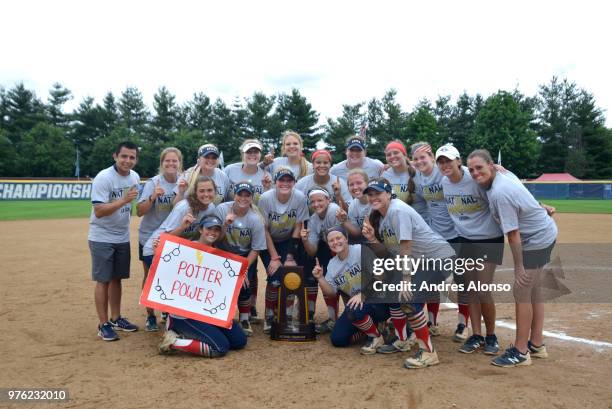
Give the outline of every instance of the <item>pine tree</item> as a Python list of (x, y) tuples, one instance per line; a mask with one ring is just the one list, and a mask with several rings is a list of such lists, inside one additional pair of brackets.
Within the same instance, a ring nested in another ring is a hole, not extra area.
[(170, 134), (177, 130), (178, 108), (175, 102), (175, 97), (165, 86), (161, 86), (154, 96), (153, 106), (154, 112), (151, 125), (151, 137), (147, 139), (156, 144), (162, 145), (170, 139)]
[(336, 119), (328, 119), (325, 128), (325, 133), (323, 139), (325, 143), (332, 151), (333, 162), (336, 163), (345, 159), (345, 154), (346, 138), (351, 135), (355, 134), (360, 127), (364, 119), (364, 114), (362, 113), (363, 103), (353, 105), (343, 105), (342, 115)]
[(284, 94), (280, 94), (278, 98), (278, 103), (276, 111), (278, 118), (285, 129), (290, 129), (300, 134), (304, 142), (304, 146), (305, 150), (310, 152), (316, 149), (316, 144), (321, 138), (320, 128), (317, 126), (319, 115), (316, 111), (312, 109), (312, 105), (300, 93), (297, 89), (293, 89), (290, 95)]
[(50, 94), (47, 105), (47, 113), (49, 117), (49, 123), (60, 128), (66, 128), (71, 117), (63, 112), (63, 107), (65, 103), (72, 99), (72, 92), (58, 83), (54, 83), (49, 93)]

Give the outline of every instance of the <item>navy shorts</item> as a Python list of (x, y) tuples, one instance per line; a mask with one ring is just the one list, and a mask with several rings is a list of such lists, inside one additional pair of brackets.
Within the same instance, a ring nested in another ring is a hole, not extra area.
[(504, 246), (504, 235), (495, 238), (487, 239), (471, 240), (460, 236), (460, 247), (458, 257), (465, 259), (482, 259), (486, 262), (498, 265), (501, 265), (503, 260)]
[(538, 269), (543, 267), (550, 262), (551, 253), (555, 245), (556, 241), (549, 246), (543, 249), (527, 251), (523, 251), (523, 265), (525, 269)]
[(109, 243), (89, 241), (89, 245), (92, 261), (92, 280), (98, 282), (105, 283), (109, 282), (113, 279), (127, 279), (130, 275), (130, 258), (131, 254), (129, 242), (125, 243)]

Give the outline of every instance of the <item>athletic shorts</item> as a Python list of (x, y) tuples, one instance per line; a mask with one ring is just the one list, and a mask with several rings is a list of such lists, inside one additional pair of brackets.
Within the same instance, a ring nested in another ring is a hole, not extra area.
[(486, 262), (498, 265), (501, 265), (503, 260), (504, 246), (504, 235), (490, 239), (471, 240), (463, 237), (459, 237), (461, 243), (458, 257), (465, 259), (482, 259)]
[(543, 267), (550, 262), (551, 252), (555, 245), (556, 241), (549, 246), (543, 249), (537, 250), (523, 251), (523, 265), (525, 269), (538, 269)]
[(123, 243), (109, 243), (89, 241), (89, 245), (92, 261), (92, 280), (103, 283), (109, 282), (113, 279), (127, 279), (130, 275), (130, 258), (131, 254), (129, 242)]
[(139, 243), (138, 246), (138, 256), (140, 261), (144, 261), (143, 250), (143, 245)]

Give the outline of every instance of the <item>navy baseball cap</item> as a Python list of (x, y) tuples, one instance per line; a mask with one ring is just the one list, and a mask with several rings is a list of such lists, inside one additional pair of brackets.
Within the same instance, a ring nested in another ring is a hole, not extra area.
[(223, 221), (222, 223), (221, 219), (216, 216), (212, 215), (208, 215), (203, 218), (200, 222), (200, 227), (208, 228), (217, 226), (222, 227), (223, 225)]
[(198, 153), (198, 157), (205, 157), (210, 154), (214, 154), (218, 158), (220, 154), (218, 148), (213, 145), (204, 145), (199, 149)]
[(382, 192), (392, 193), (392, 186), (384, 181), (379, 179), (376, 179), (369, 182), (367, 187), (363, 192), (363, 194), (366, 194), (371, 190)]
[(294, 174), (291, 169), (285, 168), (280, 168), (274, 175), (274, 182), (275, 182), (284, 176), (289, 176), (295, 181), (296, 179)]
[(245, 190), (249, 192), (252, 196), (254, 193), (254, 188), (250, 183), (246, 182), (240, 182), (234, 186), (234, 194), (237, 194), (242, 191)]
[(358, 148), (362, 150), (365, 150), (366, 148), (364, 141), (358, 138), (352, 138), (347, 142), (346, 147), (348, 149), (354, 148)]

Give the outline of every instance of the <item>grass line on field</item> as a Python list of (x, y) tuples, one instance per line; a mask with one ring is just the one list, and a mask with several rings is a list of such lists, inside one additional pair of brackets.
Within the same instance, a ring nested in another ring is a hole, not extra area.
[(91, 202), (88, 200), (35, 200), (31, 201), (0, 201), (0, 220), (4, 221), (21, 220), (46, 219), (77, 218), (84, 218), (89, 217), (91, 210)]
[(612, 200), (553, 200), (541, 199), (542, 202), (548, 205), (554, 206), (559, 213), (574, 213), (597, 214), (612, 214)]

